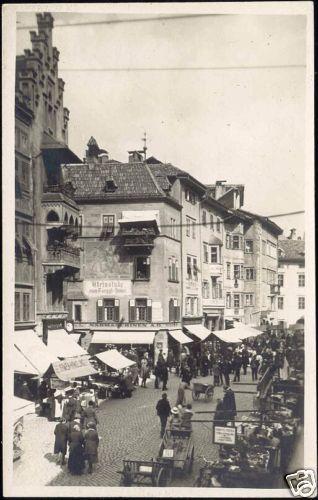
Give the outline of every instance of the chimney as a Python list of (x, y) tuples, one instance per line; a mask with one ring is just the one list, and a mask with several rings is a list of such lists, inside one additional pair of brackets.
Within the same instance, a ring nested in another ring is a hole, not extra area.
[(140, 151), (134, 150), (136, 151), (128, 151), (129, 155), (128, 160), (129, 163), (140, 162), (142, 162), (144, 158), (143, 159), (144, 150)]
[(97, 142), (94, 137), (91, 137), (87, 144), (86, 156), (86, 160), (88, 163), (93, 162), (97, 163), (98, 161), (98, 156), (100, 152)]
[(290, 230), (290, 236), (289, 234), (288, 239), (295, 240), (296, 238), (296, 230), (297, 229), (293, 228), (291, 229)]
[(100, 150), (101, 152), (98, 156), (99, 162), (102, 163), (107, 163), (108, 159), (109, 161), (109, 156), (108, 152), (104, 150)]

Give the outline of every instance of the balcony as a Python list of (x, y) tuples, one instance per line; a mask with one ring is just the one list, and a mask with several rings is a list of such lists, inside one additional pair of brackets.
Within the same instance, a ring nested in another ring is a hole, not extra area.
[(63, 184), (47, 185), (43, 186), (43, 193), (60, 193), (65, 195), (71, 198), (73, 198), (75, 192), (75, 188), (73, 187), (71, 183), (67, 183)]
[(50, 244), (47, 245), (47, 254), (44, 260), (43, 264), (46, 266), (53, 266), (53, 268), (56, 266), (61, 269), (66, 266), (78, 269), (80, 269), (80, 249), (66, 244), (61, 243), (56, 245)]
[(123, 246), (128, 248), (139, 247), (143, 247), (154, 248), (154, 239), (156, 236), (156, 232), (154, 228), (144, 228), (140, 229), (135, 227), (129, 228), (122, 228), (120, 234), (124, 238)]

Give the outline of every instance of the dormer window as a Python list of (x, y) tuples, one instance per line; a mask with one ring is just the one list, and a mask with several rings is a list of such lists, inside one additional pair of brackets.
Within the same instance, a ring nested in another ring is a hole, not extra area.
[(105, 189), (104, 187), (105, 192), (114, 192), (118, 187), (115, 182), (114, 179), (110, 178), (106, 180), (105, 185)]

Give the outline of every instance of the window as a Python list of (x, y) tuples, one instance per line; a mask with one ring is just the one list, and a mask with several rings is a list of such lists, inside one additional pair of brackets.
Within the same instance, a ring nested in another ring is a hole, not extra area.
[(234, 308), (240, 308), (240, 294), (234, 294), (233, 297), (233, 304)]
[(105, 321), (115, 321), (115, 300), (113, 299), (105, 299), (104, 302), (104, 317)]
[(278, 274), (278, 284), (280, 287), (284, 287), (284, 275), (282, 274)]
[(264, 240), (262, 240), (262, 254), (265, 255), (266, 255), (267, 251), (267, 242)]
[(245, 306), (250, 307), (248, 306), (253, 306), (254, 304), (254, 294), (252, 293), (248, 293), (246, 294), (245, 295)]
[(186, 315), (198, 316), (198, 298), (196, 297), (186, 297)]
[(186, 189), (185, 192), (185, 197), (186, 201), (188, 201), (193, 204), (197, 203), (196, 202), (196, 197), (195, 193), (188, 189)]
[(82, 306), (78, 304), (75, 304), (74, 307), (74, 320), (78, 322), (81, 322), (82, 320)]
[(206, 210), (203, 210), (202, 215), (202, 222), (203, 226), (206, 226), (207, 224), (207, 214)]
[(26, 293), (23, 293), (23, 321), (29, 321), (30, 319), (30, 294)]
[(23, 151), (27, 152), (28, 150), (28, 135), (24, 132), (20, 131), (20, 146)]
[(219, 218), (217, 218), (216, 227), (217, 232), (221, 232), (221, 222)]
[(197, 280), (198, 278), (198, 272), (199, 270), (197, 266), (197, 257), (187, 256), (187, 275), (188, 279), (193, 279)]
[(278, 297), (278, 301), (277, 306), (278, 304), (278, 309), (280, 310), (284, 309), (284, 297)]
[(188, 217), (186, 217), (186, 236), (190, 237), (190, 233), (191, 219)]
[(305, 309), (305, 297), (298, 297), (298, 309)]
[(212, 299), (221, 299), (222, 297), (222, 287), (221, 283), (218, 282), (218, 278), (214, 276), (211, 277), (212, 295)]
[(198, 274), (197, 259), (195, 258), (193, 258), (193, 276), (195, 280), (198, 280)]
[(298, 277), (298, 286), (300, 287), (304, 287), (305, 285), (305, 274), (299, 274)]
[(245, 253), (253, 253), (253, 240), (245, 240)]
[(27, 162), (23, 161), (21, 163), (21, 182), (24, 188), (29, 189), (29, 166)]
[(203, 243), (203, 257), (204, 257), (203, 259), (205, 263), (208, 263), (208, 245), (207, 243)]
[(266, 268), (262, 268), (262, 281), (266, 283), (267, 283), (267, 270)]
[(152, 309), (151, 304), (151, 300), (149, 299), (135, 299), (135, 321), (151, 321), (151, 313)]
[(231, 263), (227, 263), (226, 265), (227, 279), (231, 279)]
[(192, 238), (195, 239), (196, 237), (196, 222), (194, 219), (192, 222)]
[(255, 280), (256, 278), (255, 268), (246, 268), (245, 270), (246, 276), (246, 280)]
[(226, 235), (226, 248), (229, 249), (231, 248), (231, 236), (228, 232)]
[(191, 257), (187, 256), (187, 278), (190, 279), (192, 278), (192, 261)]
[(137, 256), (134, 260), (134, 279), (137, 280), (149, 280), (150, 278), (150, 257), (141, 256)]
[(219, 251), (218, 246), (212, 246), (210, 247), (211, 263), (218, 263), (219, 261), (218, 255)]
[(169, 258), (169, 281), (172, 281), (177, 282), (178, 280), (178, 260), (173, 257)]
[(110, 236), (114, 234), (114, 228), (115, 216), (113, 215), (103, 215), (102, 218), (102, 222), (103, 232), (107, 234), (106, 235)]
[(231, 308), (231, 295), (230, 293), (226, 293), (226, 306), (227, 308)]
[(19, 292), (15, 292), (15, 321), (20, 321), (21, 316), (20, 307), (20, 294)]
[(202, 286), (202, 295), (204, 299), (208, 299), (209, 297), (209, 285), (208, 281), (203, 281)]
[(241, 237), (238, 235), (233, 235), (232, 240), (232, 248), (235, 250), (241, 249), (241, 243), (242, 237)]
[(268, 278), (267, 280), (268, 284), (275, 284), (276, 279), (276, 275), (275, 271), (268, 269)]
[(178, 299), (174, 298), (171, 298), (169, 301), (169, 321), (172, 322), (180, 321), (180, 307)]
[(170, 220), (170, 233), (171, 237), (176, 238), (176, 219), (172, 218)]
[(276, 245), (269, 241), (267, 241), (267, 255), (274, 258), (277, 258), (277, 249)]
[(241, 265), (234, 265), (234, 271), (233, 278), (236, 279), (240, 279), (241, 277)]
[(214, 230), (214, 223), (213, 216), (214, 215), (210, 214), (210, 229)]
[[(119, 322), (119, 300), (115, 299), (99, 299), (97, 302), (97, 322)], [(79, 313), (81, 314), (81, 310)], [(76, 316), (76, 309), (75, 314)], [(77, 320), (80, 321), (82, 320)]]

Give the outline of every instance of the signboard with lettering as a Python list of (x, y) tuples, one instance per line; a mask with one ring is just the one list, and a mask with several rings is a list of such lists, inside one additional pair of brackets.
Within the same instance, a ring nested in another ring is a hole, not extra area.
[(213, 439), (214, 444), (235, 445), (236, 441), (236, 435), (237, 431), (236, 427), (232, 427), (214, 426)]
[(83, 288), (84, 294), (88, 297), (118, 297), (131, 296), (132, 292), (132, 284), (130, 280), (84, 280), (83, 284)]

